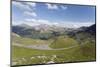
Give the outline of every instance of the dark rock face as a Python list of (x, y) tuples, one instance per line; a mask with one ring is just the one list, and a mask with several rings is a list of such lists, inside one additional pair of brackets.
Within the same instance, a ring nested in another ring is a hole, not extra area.
[(95, 24), (91, 26), (86, 29), (85, 31), (94, 35), (96, 34), (96, 24)]
[(81, 29), (82, 30), (78, 31), (78, 33), (81, 32), (90, 33), (88, 34), (95, 35), (96, 33), (96, 24), (93, 25), (89, 27), (81, 27)]

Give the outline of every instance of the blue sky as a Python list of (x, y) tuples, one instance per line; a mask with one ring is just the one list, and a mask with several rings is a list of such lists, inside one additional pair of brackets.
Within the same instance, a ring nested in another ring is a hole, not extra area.
[(12, 4), (12, 23), (15, 24), (20, 24), (25, 23), (31, 25), (46, 24), (74, 24), (81, 25), (79, 24), (84, 25), (90, 25), (95, 23), (95, 7), (91, 6), (82, 6), (78, 5), (58, 4), (45, 3), (41, 3), (25, 2), (17, 2), (13, 1)]

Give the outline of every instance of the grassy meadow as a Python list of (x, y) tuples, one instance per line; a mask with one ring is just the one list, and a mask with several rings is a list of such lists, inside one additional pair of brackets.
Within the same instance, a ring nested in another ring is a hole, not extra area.
[[(43, 64), (58, 63), (71, 62), (86, 61), (94, 61), (96, 59), (95, 52), (95, 41), (90, 40), (92, 39), (88, 40), (90, 39), (88, 38), (84, 40), (81, 40), (85, 42), (82, 42), (82, 45), (78, 43), (78, 41), (73, 37), (66, 36), (64, 35), (65, 36), (60, 36), (50, 39), (47, 40), (35, 39), (23, 37), (13, 36), (12, 45), (12, 64), (15, 65), (20, 65), (35, 64)], [(52, 48), (50, 49), (44, 49), (38, 48), (40, 49), (29, 48), (26, 46), (32, 45), (30, 46), (34, 45), (37, 46), (41, 44), (42, 45), (48, 45), (49, 48)], [(17, 45), (19, 44), (23, 46), (21, 46)], [(26, 47), (24, 47), (25, 45)]]

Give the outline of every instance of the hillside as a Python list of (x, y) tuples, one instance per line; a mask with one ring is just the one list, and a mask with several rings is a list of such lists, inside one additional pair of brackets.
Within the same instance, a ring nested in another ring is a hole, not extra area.
[[(50, 32), (51, 31), (46, 32), (42, 32), (42, 34), (39, 30), (35, 30), (35, 28), (30, 27), (26, 27), (26, 25), (23, 26), (13, 26), (12, 35), (12, 63), (14, 66), (19, 65), (36, 64), (44, 64), (42, 63), (46, 64), (53, 63), (70, 62), (87, 61), (95, 61), (96, 59), (96, 47), (95, 34), (94, 30), (95, 32), (95, 25), (92, 25), (92, 26), (79, 29), (78, 28), (76, 32), (76, 29), (69, 29), (68, 32), (65, 28), (64, 30), (66, 31), (61, 32), (63, 31), (56, 31), (54, 30)], [(36, 37), (33, 37), (34, 36)]]

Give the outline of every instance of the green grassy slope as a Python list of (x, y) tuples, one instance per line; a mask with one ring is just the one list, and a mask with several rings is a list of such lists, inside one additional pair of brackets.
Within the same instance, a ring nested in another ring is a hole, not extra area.
[[(33, 39), (29, 38), (17, 37), (16, 36), (12, 38), (13, 40), (12, 39), (12, 62), (16, 62), (15, 66), (16, 65), (20, 65), (35, 64), (39, 64), (46, 63), (53, 60), (56, 63), (67, 62), (82, 61), (91, 61), (96, 59), (95, 51), (96, 53), (95, 49), (96, 45), (95, 47), (95, 41), (91, 41), (91, 39), (86, 39), (82, 41), (85, 41), (81, 43), (83, 43), (83, 45), (79, 45), (75, 39), (73, 38), (71, 38), (67, 36), (60, 36), (53, 40), (54, 39), (49, 40), (45, 40)], [(79, 46), (71, 48), (70, 49), (56, 50), (39, 50), (26, 48), (22, 47), (14, 46), (13, 44), (16, 44), (17, 43), (25, 45), (29, 45), (31, 44), (35, 45), (38, 44), (51, 43), (50, 47), (54, 48), (55, 49), (66, 48), (77, 45)], [(55, 58), (53, 57), (56, 56)], [(43, 57), (44, 55), (44, 59)]]
[(55, 48), (67, 48), (73, 46), (78, 45), (77, 41), (73, 39), (66, 36), (59, 36), (61, 37), (57, 37), (53, 42), (54, 43), (51, 43), (50, 47)]
[(50, 39), (49, 41), (37, 39), (34, 39), (22, 37), (14, 37), (12, 38), (13, 42), (18, 43), (25, 45), (33, 45), (36, 44), (34, 45), (39, 44), (46, 44), (50, 42)]
[[(54, 58), (51, 56), (56, 55), (56, 58), (54, 60), (55, 63), (66, 62), (82, 61), (88, 61), (95, 60), (95, 45), (86, 45), (82, 46), (78, 46), (74, 48), (69, 49), (67, 50), (68, 49), (62, 50), (39, 50), (24, 48), (15, 46), (14, 45), (12, 50), (13, 52), (12, 51), (13, 56), (12, 54), (13, 59), (17, 59), (12, 61), (15, 61), (19, 63), (16, 65), (31, 64), (39, 64), (43, 63), (43, 59), (44, 58), (39, 58), (36, 56), (43, 56), (47, 57), (44, 59), (45, 61), (45, 63), (51, 61), (51, 58)], [(24, 58), (25, 58), (26, 61), (25, 62), (21, 59)], [(36, 57), (34, 59), (30, 59), (33, 57)], [(21, 60), (21, 63), (18, 61)]]

